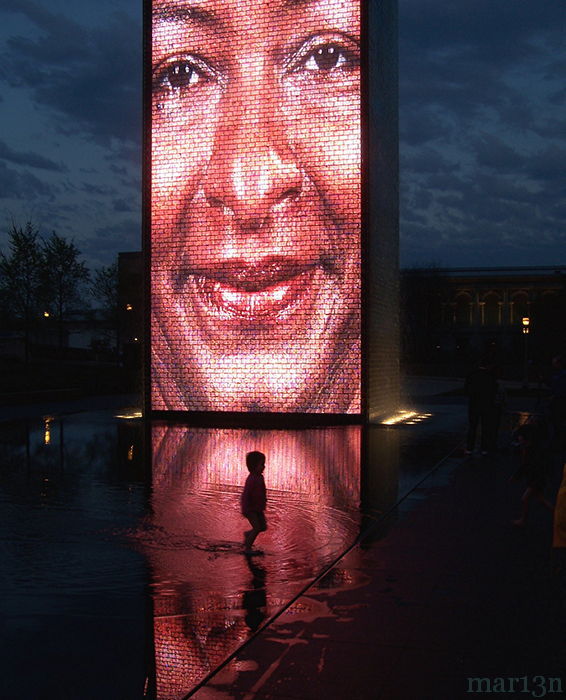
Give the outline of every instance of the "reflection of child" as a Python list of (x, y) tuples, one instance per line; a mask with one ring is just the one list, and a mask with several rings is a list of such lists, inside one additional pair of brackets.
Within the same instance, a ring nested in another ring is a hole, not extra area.
[(265, 455), (257, 451), (251, 451), (246, 456), (246, 464), (250, 473), (247, 478), (241, 498), (241, 512), (247, 518), (251, 525), (252, 529), (244, 533), (244, 543), (246, 551), (251, 551), (252, 546), (258, 534), (267, 530), (267, 525), (264, 512), (266, 505), (266, 489), (263, 474), (265, 466)]
[(534, 498), (550, 510), (553, 511), (553, 506), (544, 496), (546, 464), (546, 457), (543, 444), (542, 426), (535, 423), (528, 423), (523, 425), (517, 430), (516, 438), (521, 450), (521, 464), (512, 479), (517, 480), (521, 477), (525, 478), (527, 487), (521, 498), (522, 508), (521, 517), (512, 523), (517, 526), (524, 526), (528, 517), (530, 501)]

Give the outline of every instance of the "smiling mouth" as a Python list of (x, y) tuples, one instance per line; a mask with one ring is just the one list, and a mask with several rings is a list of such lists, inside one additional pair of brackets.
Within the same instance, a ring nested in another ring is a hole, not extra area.
[(183, 270), (177, 274), (175, 287), (180, 291), (188, 282), (193, 284), (201, 301), (210, 312), (225, 317), (244, 320), (277, 320), (294, 309), (312, 286), (316, 270), (320, 267), (320, 263), (303, 264), (291, 259), (272, 257), (251, 265), (238, 261), (228, 261), (203, 268), (194, 267), (189, 270)]

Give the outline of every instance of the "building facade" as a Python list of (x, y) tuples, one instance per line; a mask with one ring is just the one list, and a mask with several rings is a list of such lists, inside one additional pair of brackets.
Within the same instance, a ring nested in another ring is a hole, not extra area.
[(566, 339), (566, 266), (544, 267), (406, 269), (402, 271), (403, 307), (404, 322), (403, 343), (404, 357), (410, 361), (453, 360), (471, 360), (495, 347), (510, 363), (515, 362), (524, 356), (525, 335), (524, 328), (528, 329), (531, 359), (546, 363), (551, 355), (564, 351)]

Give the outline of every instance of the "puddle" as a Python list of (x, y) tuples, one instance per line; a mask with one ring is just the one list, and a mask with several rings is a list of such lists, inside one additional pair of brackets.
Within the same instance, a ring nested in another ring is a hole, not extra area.
[[(257, 430), (209, 429), (154, 423), (150, 440), (144, 440), (142, 421), (117, 419), (109, 410), (0, 423), (0, 552), (4, 563), (0, 571), (0, 611), (10, 654), (2, 655), (2, 680), (11, 698), (54, 697), (106, 698), (146, 697), (179, 700), (282, 609), (354, 542), (362, 528), (385, 512), (431, 468), (431, 451), (444, 449), (439, 440), (423, 443), (422, 451), (413, 447), (415, 431), (371, 430), (364, 448), (359, 425), (299, 430)], [(245, 454), (258, 449), (266, 455), (267, 514), (268, 530), (255, 541), (263, 556), (245, 556), (241, 545), (248, 522), (240, 515), (239, 498), (247, 475)], [(316, 585), (319, 592), (356, 584), (357, 572), (337, 566)], [(291, 609), (291, 614), (324, 614), (324, 609), (303, 610), (304, 600)], [(370, 466), (362, 476), (360, 462), (362, 453)], [(143, 455), (143, 443), (151, 444), (151, 452)]]
[[(157, 698), (181, 698), (289, 601), (354, 541), (359, 533), (360, 473), (360, 429), (354, 426), (298, 431), (268, 431), (193, 429), (177, 426), (155, 425), (153, 433), (153, 485), (150, 515), (134, 537), (152, 565)], [(244, 530), (250, 527), (239, 511), (239, 499), (247, 474), (245, 453), (258, 449), (266, 455), (267, 515), (268, 530), (255, 541), (263, 556), (244, 556), (242, 544)]]

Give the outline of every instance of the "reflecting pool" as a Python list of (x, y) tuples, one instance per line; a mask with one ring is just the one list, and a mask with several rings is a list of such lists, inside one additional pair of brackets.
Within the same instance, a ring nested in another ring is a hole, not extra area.
[(146, 672), (148, 568), (144, 556), (129, 545), (127, 536), (147, 513), (147, 492), (141, 456), (129, 448), (139, 443), (139, 427), (115, 420), (111, 414), (104, 412), (60, 417), (54, 416), (0, 424), (0, 544), (3, 553), (0, 574), (2, 696), (11, 700), (43, 698), (142, 698)]
[[(162, 698), (182, 698), (187, 689), (203, 678), (332, 562), (356, 539), (359, 529), (360, 477), (360, 428), (355, 426), (287, 431), (273, 430), (199, 429), (161, 424), (152, 426), (153, 457), (151, 511), (138, 536), (152, 570), (157, 697)], [(250, 527), (239, 512), (239, 499), (247, 474), (245, 453), (257, 449), (266, 455), (265, 479), (268, 491), (268, 530), (257, 538), (264, 556), (243, 556), (243, 531)]]
[[(415, 434), (393, 428), (363, 431), (358, 425), (290, 430), (211, 429), (125, 418), (129, 412), (104, 410), (0, 422), (0, 536), (3, 564), (0, 575), (3, 650), (0, 656), (5, 698), (138, 699), (179, 700), (284, 608), (353, 544), (362, 530), (390, 509), (429, 467), (432, 452), (444, 450), (438, 431), (421, 453)], [(255, 543), (264, 553), (247, 557), (243, 551), (243, 532), (249, 526), (240, 513), (239, 499), (247, 474), (244, 455), (255, 449), (266, 454), (267, 513), (268, 529)], [(338, 588), (349, 574), (335, 567), (323, 585)]]

